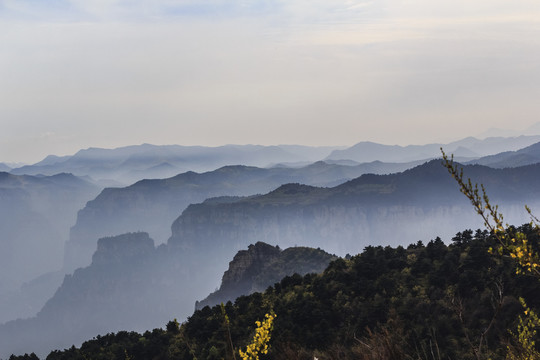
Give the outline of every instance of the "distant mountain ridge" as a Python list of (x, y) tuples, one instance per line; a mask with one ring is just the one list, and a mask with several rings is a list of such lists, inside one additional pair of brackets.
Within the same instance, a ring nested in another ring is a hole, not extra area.
[(201, 202), (210, 197), (229, 196), (242, 196), (265, 193), (275, 189), (285, 183), (295, 182), (321, 186), (334, 186), (369, 172), (382, 174), (403, 171), (418, 163), (388, 163), (376, 162), (351, 166), (328, 164), (324, 162), (317, 162), (310, 165), (298, 168), (280, 167), (276, 168), (261, 168), (246, 166), (228, 166), (204, 173), (186, 172), (167, 179), (142, 180), (126, 188), (106, 188), (93, 200), (88, 202), (84, 208), (79, 211), (75, 225), (71, 229), (70, 240), (66, 245), (65, 266), (70, 271), (81, 266), (87, 266), (90, 262), (90, 257), (95, 247), (95, 240), (101, 237), (121, 234), (126, 232), (143, 231), (148, 232), (158, 243), (165, 242), (170, 236), (170, 225), (189, 204)]
[[(396, 245), (402, 242), (413, 242), (417, 239), (435, 235), (448, 237), (459, 227), (478, 227), (482, 225), (467, 202), (460, 193), (456, 185), (437, 159), (401, 173), (386, 175), (364, 175), (333, 188), (320, 188), (297, 184), (287, 184), (265, 195), (248, 197), (228, 203), (210, 202), (190, 205), (173, 224), (169, 246), (176, 246), (184, 250), (204, 247), (228, 252), (256, 239), (272, 245), (288, 246), (301, 245), (324, 248), (333, 253), (343, 255), (347, 252), (360, 252), (367, 244)], [(540, 165), (531, 165), (524, 167), (501, 170), (478, 166), (465, 166), (465, 173), (474, 180), (485, 185), (492, 201), (501, 205), (510, 221), (527, 221), (522, 205), (527, 203), (534, 208), (539, 202), (529, 203), (540, 198), (540, 185), (536, 179), (540, 174)], [(394, 234), (400, 234), (398, 241)]]
[(539, 163), (540, 161), (540, 143), (536, 143), (527, 147), (514, 151), (509, 151), (487, 156), (467, 162), (469, 164), (477, 164), (495, 168), (516, 167)]
[(113, 180), (129, 184), (145, 178), (163, 178), (172, 176), (185, 171), (209, 171), (223, 166), (240, 164), (244, 165), (264, 167), (274, 163), (293, 162), (311, 162), (319, 160), (338, 147), (317, 147), (285, 145), (281, 146), (239, 145), (228, 145), (216, 147), (142, 144), (111, 149), (92, 148), (81, 150), (71, 156), (60, 157), (52, 155), (35, 164), (21, 167), (10, 170), (14, 174), (28, 174), (32, 175), (41, 174), (50, 175), (61, 172), (69, 172), (79, 176), (90, 176), (97, 180)]
[(480, 157), (495, 154), (504, 151), (512, 151), (520, 149), (535, 143), (540, 142), (540, 135), (533, 135), (531, 136), (523, 136), (503, 138), (504, 137), (492, 137), (481, 140), (471, 137), (465, 138), (461, 140), (445, 144), (410, 145), (406, 146), (392, 145), (386, 145), (365, 141), (343, 150), (335, 150), (324, 160), (343, 160), (347, 159), (362, 163), (378, 160), (385, 162), (404, 162), (416, 160), (427, 160), (440, 157), (440, 148), (442, 147), (448, 153), (453, 153), (456, 158), (463, 158)]
[(464, 160), (490, 155), (505, 151), (514, 151), (540, 141), (540, 135), (511, 137), (492, 137), (481, 140), (471, 137), (445, 144), (410, 145), (408, 146), (386, 145), (365, 141), (347, 148), (342, 146), (326, 146), (278, 145), (272, 146), (250, 145), (227, 145), (215, 147), (170, 145), (155, 145), (147, 144), (126, 146), (114, 149), (90, 148), (81, 150), (71, 156), (60, 156), (50, 155), (41, 161), (32, 165), (27, 165), (8, 170), (13, 174), (48, 175), (64, 172), (68, 172), (78, 176), (89, 176), (98, 182), (107, 184), (113, 181), (123, 184), (131, 184), (141, 179), (170, 177), (186, 171), (205, 172), (229, 165), (243, 165), (265, 167), (281, 164), (288, 166), (304, 165), (321, 160), (334, 161), (352, 161), (358, 163), (369, 163), (375, 161), (398, 163), (433, 159), (440, 155), (439, 148), (443, 147), (449, 153), (454, 153), (457, 159)]
[(0, 171), (7, 172), (11, 170), (12, 168), (9, 166), (3, 163), (0, 163)]
[[(389, 175), (367, 174), (329, 189), (291, 182), (265, 194), (245, 197), (221, 197), (190, 205), (172, 224), (172, 234), (167, 243), (156, 246), (147, 233), (134, 233), (100, 239), (90, 266), (77, 270), (65, 279), (62, 286), (35, 319), (14, 321), (0, 327), (0, 341), (11, 346), (24, 346), (24, 351), (32, 351), (26, 336), (34, 336), (41, 341), (61, 341), (60, 345), (92, 336), (98, 331), (110, 331), (160, 325), (171, 318), (184, 319), (191, 314), (195, 301), (203, 298), (213, 291), (229, 261), (240, 250), (261, 241), (271, 246), (320, 248), (339, 255), (360, 253), (367, 245), (402, 245), (441, 236), (445, 240), (450, 239), (459, 229), (482, 227), (481, 221), (438, 159), (403, 172)], [(464, 167), (465, 174), (486, 187), (492, 201), (500, 205), (507, 221), (517, 223), (527, 216), (521, 205), (540, 197), (540, 164), (517, 168), (495, 169), (477, 165)], [(243, 281), (252, 276), (266, 275), (264, 266), (262, 271), (230, 273), (229, 283), (247, 287)], [(59, 339), (46, 338), (44, 328), (64, 328), (68, 335)], [(522, 218), (513, 216), (516, 208), (523, 214)], [(194, 173), (185, 173), (185, 177), (199, 177)], [(245, 268), (250, 268), (248, 255)], [(538, 203), (529, 203), (534, 210)], [(148, 306), (159, 302), (158, 308)]]

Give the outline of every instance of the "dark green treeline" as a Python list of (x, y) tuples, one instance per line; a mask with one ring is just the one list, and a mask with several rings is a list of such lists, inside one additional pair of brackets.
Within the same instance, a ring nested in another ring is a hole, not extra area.
[[(518, 299), (523, 296), (532, 309), (540, 309), (540, 283), (534, 278), (515, 274), (515, 263), (507, 257), (489, 254), (488, 248), (495, 245), (494, 240), (487, 232), (467, 230), (457, 234), (448, 246), (438, 238), (425, 245), (421, 242), (406, 247), (368, 247), (359, 255), (333, 261), (322, 274), (296, 275), (287, 277), (264, 292), (242, 297), (224, 307), (230, 321), (229, 327), (224, 320), (223, 309), (218, 306), (199, 309), (183, 325), (171, 320), (164, 329), (156, 329), (144, 333), (122, 332), (100, 336), (86, 342), (80, 347), (50, 353), (46, 360), (91, 359), (147, 360), (152, 359), (233, 359), (228, 337), (229, 330), (237, 358), (237, 349), (246, 345), (253, 335), (256, 320), (260, 320), (271, 310), (277, 314), (267, 359), (407, 359), (504, 359), (506, 347), (511, 340), (510, 330), (515, 331), (519, 316), (523, 311)], [(532, 242), (538, 244), (538, 237), (528, 225), (520, 228)]]

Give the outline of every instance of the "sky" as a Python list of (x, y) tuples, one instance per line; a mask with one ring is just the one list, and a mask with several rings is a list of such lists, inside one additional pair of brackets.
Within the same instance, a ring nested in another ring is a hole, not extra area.
[(37, 162), (49, 154), (66, 155), (88, 147), (112, 148), (142, 143), (194, 145), (255, 144), (352, 145), (363, 140), (402, 145), (446, 142), (484, 133), (489, 127), (518, 131), (537, 123), (540, 105), (540, 2), (536, 0), (365, 0), (152, 0), (0, 0), (0, 162)]

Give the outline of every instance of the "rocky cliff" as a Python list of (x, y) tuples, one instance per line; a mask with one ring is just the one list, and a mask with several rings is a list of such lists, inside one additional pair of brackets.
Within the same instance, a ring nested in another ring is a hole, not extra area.
[(211, 306), (233, 300), (240, 296), (263, 291), (286, 276), (292, 275), (296, 273), (302, 275), (322, 272), (336, 256), (331, 255), (322, 250), (304, 247), (296, 247), (283, 250), (276, 246), (272, 246), (262, 242), (249, 245), (247, 250), (241, 250), (236, 254), (223, 275), (220, 288), (203, 300), (196, 303), (196, 309), (200, 309), (206, 306)]
[[(340, 165), (318, 162), (301, 168), (261, 168), (246, 166), (228, 166), (212, 171), (203, 173), (187, 172), (167, 179), (151, 180), (143, 180), (124, 188), (107, 188), (78, 213), (77, 220), (70, 233), (70, 239), (65, 248), (65, 268), (69, 271), (90, 264), (91, 256), (94, 250), (96, 238), (112, 236), (128, 232), (141, 231), (148, 232), (157, 243), (165, 243), (171, 234), (170, 225), (189, 204), (199, 203), (210, 197), (231, 196), (242, 196), (265, 193), (275, 189), (285, 183), (296, 182), (320, 186), (335, 186), (367, 172), (384, 173), (402, 171), (416, 164), (387, 164), (378, 162), (353, 166)], [(255, 238), (250, 243), (259, 240)]]
[[(234, 202), (206, 202), (189, 206), (173, 224), (169, 247), (181, 249), (186, 252), (206, 248), (206, 256), (218, 261), (221, 255), (233, 256), (235, 252), (256, 241), (287, 247), (298, 245), (323, 248), (335, 254), (358, 253), (367, 245), (400, 245), (440, 236), (446, 240), (462, 228), (482, 228), (482, 223), (445, 169), (435, 160), (402, 173), (387, 175), (366, 175), (332, 188), (319, 188), (296, 184), (285, 185), (265, 195), (248, 197)], [(536, 199), (540, 199), (540, 184), (535, 178), (540, 175), (540, 164), (520, 168), (499, 170), (478, 166), (466, 166), (465, 171), (473, 180), (484, 184), (492, 201), (500, 205), (508, 220), (513, 223), (522, 223), (528, 220), (525, 211), (514, 217), (515, 210), (527, 203), (535, 208), (539, 203)]]
[[(162, 326), (174, 317), (182, 321), (192, 314), (196, 300), (208, 295), (219, 278), (216, 273), (223, 272), (225, 268), (218, 269), (211, 260), (203, 255), (172, 250), (163, 245), (156, 248), (147, 233), (140, 232), (99, 239), (90, 267), (77, 269), (72, 275), (66, 275), (61, 286), (36, 316), (30, 319), (11, 321), (0, 326), (0, 358), (7, 358), (12, 353), (25, 353), (34, 352), (44, 357), (52, 349), (69, 348), (97, 335), (122, 330), (142, 331)], [(321, 250), (298, 248), (283, 250), (260, 242), (238, 253), (224, 277), (221, 292), (213, 296), (222, 299), (225, 292), (227, 301), (241, 295), (261, 290), (278, 281), (285, 275), (294, 273), (321, 272), (334, 257)]]
[[(66, 275), (61, 286), (35, 317), (30, 319), (13, 321), (0, 325), (0, 357), (6, 358), (12, 353), (28, 353), (32, 351), (42, 355), (53, 349), (66, 348), (99, 334), (122, 330), (133, 330), (142, 331), (160, 326), (176, 316), (178, 307), (188, 307), (188, 301), (182, 301), (183, 291), (181, 284), (177, 282), (173, 267), (166, 263), (165, 253), (154, 247), (154, 243), (147, 233), (131, 233), (113, 237), (103, 238), (98, 241), (98, 246), (90, 266), (78, 269), (71, 275)], [(192, 309), (193, 299), (189, 298)]]

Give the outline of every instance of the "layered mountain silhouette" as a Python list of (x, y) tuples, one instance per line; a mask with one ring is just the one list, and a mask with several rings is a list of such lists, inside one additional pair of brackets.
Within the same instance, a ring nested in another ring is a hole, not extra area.
[(69, 174), (59, 174), (52, 176), (19, 176), (0, 171), (0, 303), (0, 322), (15, 316), (30, 316), (40, 309), (35, 305), (42, 306), (44, 300), (32, 290), (32, 283), (26, 284), (24, 292), (28, 295), (21, 297), (21, 284), (45, 273), (61, 270), (62, 264), (62, 255), (65, 241), (67, 241), (69, 226), (75, 221), (77, 210), (100, 191), (98, 187), (87, 181)]
[(374, 162), (353, 166), (349, 166), (317, 162), (310, 165), (298, 168), (279, 167), (271, 168), (261, 168), (245, 166), (228, 166), (212, 171), (203, 173), (187, 172), (170, 178), (157, 180), (143, 180), (124, 188), (107, 188), (85, 206), (78, 214), (76, 224), (71, 228), (70, 240), (66, 246), (65, 264), (67, 270), (71, 271), (78, 267), (87, 266), (90, 262), (90, 258), (95, 248), (95, 240), (101, 237), (116, 235), (127, 232), (142, 231), (147, 232), (159, 243), (165, 242), (171, 234), (170, 225), (189, 204), (201, 202), (210, 197), (226, 196), (239, 196), (266, 193), (285, 183), (295, 182), (319, 186), (334, 186), (367, 173), (386, 174), (405, 170), (418, 163), (390, 163)]
[(89, 176), (105, 184), (114, 181), (125, 184), (130, 184), (136, 181), (147, 178), (164, 178), (188, 171), (209, 171), (227, 165), (239, 164), (264, 167), (272, 164), (288, 162), (298, 162), (309, 163), (322, 159), (338, 147), (315, 147), (286, 145), (278, 146), (243, 145), (228, 145), (215, 147), (143, 144), (112, 149), (91, 148), (79, 151), (71, 156), (49, 156), (40, 162), (10, 170), (14, 174), (27, 174), (32, 175), (41, 174), (50, 175), (62, 172), (67, 172), (80, 176)]
[(7, 172), (11, 170), (12, 168), (9, 166), (3, 163), (0, 163), (0, 171)]
[[(297, 184), (284, 185), (265, 195), (250, 197), (228, 202), (212, 201), (190, 205), (173, 224), (169, 245), (188, 250), (201, 248), (214, 249), (227, 253), (255, 240), (282, 246), (303, 245), (322, 248), (333, 253), (344, 255), (348, 252), (358, 252), (368, 245), (395, 245), (412, 242), (436, 235), (448, 238), (459, 228), (482, 227), (481, 222), (439, 160), (435, 160), (398, 174), (384, 175), (366, 175), (332, 188), (320, 188)], [(465, 171), (474, 181), (484, 184), (491, 199), (500, 205), (510, 222), (519, 223), (527, 220), (522, 204), (528, 203), (534, 208), (540, 192), (540, 184), (535, 180), (540, 173), (540, 164), (511, 169), (495, 169), (479, 166), (466, 166)]]
[[(279, 167), (267, 169), (244, 166), (229, 166), (205, 173), (189, 172), (164, 180), (144, 180), (126, 188), (106, 189), (80, 212), (66, 249), (66, 266), (85, 266), (66, 278), (60, 288), (35, 318), (10, 322), (0, 327), (1, 349), (22, 349), (25, 353), (50, 346), (61, 347), (103, 332), (124, 329), (142, 330), (161, 325), (172, 318), (185, 319), (193, 310), (193, 304), (215, 290), (221, 275), (237, 252), (262, 240), (268, 246), (321, 248), (342, 256), (361, 252), (367, 245), (403, 245), (440, 236), (446, 240), (462, 229), (484, 226), (438, 159), (404, 171), (388, 175), (365, 174), (348, 181), (362, 166), (349, 166), (319, 162), (307, 167), (295, 168)], [(464, 165), (465, 174), (475, 182), (484, 184), (493, 203), (499, 204), (507, 222), (517, 224), (528, 221), (522, 205), (527, 204), (534, 210), (539, 207), (540, 184), (537, 180), (540, 174), (540, 163), (521, 167), (498, 169), (477, 165)], [(13, 213), (28, 214), (32, 207), (24, 205), (18, 210), (18, 194), (25, 194), (14, 185), (2, 198), (14, 201)], [(11, 184), (54, 178), (45, 176), (18, 176), (0, 172), (0, 178)], [(58, 326), (67, 335), (61, 339), (54, 338), (43, 329)], [(68, 189), (71, 179), (85, 181), (63, 173), (55, 179)], [(165, 244), (155, 246), (153, 232), (164, 238), (169, 230), (171, 235)], [(62, 211), (53, 204), (46, 207), (49, 216), (58, 216)], [(44, 230), (38, 221), (27, 216), (27, 221)], [(76, 195), (55, 194), (55, 198), (71, 197)], [(371, 162), (371, 167), (388, 165)], [(131, 233), (114, 237), (127, 230)], [(150, 235), (137, 230), (150, 230)], [(411, 165), (392, 164), (396, 167)]]
[[(198, 267), (186, 266), (182, 254), (166, 251), (166, 246), (156, 247), (147, 233), (140, 232), (99, 239), (90, 267), (77, 269), (72, 275), (66, 276), (61, 286), (54, 295), (34, 318), (9, 322), (0, 326), (0, 356), (7, 358), (11, 353), (22, 353), (35, 352), (43, 356), (53, 349), (68, 348), (96, 335), (123, 330), (143, 331), (161, 326), (174, 317), (185, 319), (193, 310), (195, 304), (192, 292), (199, 281), (208, 280), (201, 276), (201, 268), (208, 266), (202, 258)], [(297, 273), (318, 272), (323, 271), (331, 260), (336, 258), (318, 249), (298, 248), (282, 250), (263, 243), (257, 243), (236, 255), (227, 274), (233, 272), (244, 280), (242, 284), (249, 280), (256, 286), (245, 290), (237, 285), (233, 290), (227, 280), (222, 287), (229, 296), (247, 295), (253, 290), (272, 285), (285, 276)], [(254, 257), (248, 265), (250, 254)]]
[(536, 143), (521, 149), (514, 151), (509, 151), (487, 156), (468, 162), (470, 164), (478, 164), (488, 166), (494, 168), (516, 167), (521, 166), (539, 163), (540, 161), (540, 143)]
[(258, 145), (228, 145), (216, 147), (142, 144), (111, 149), (93, 148), (84, 149), (71, 156), (60, 156), (50, 155), (38, 163), (12, 169), (6, 168), (0, 171), (7, 171), (19, 175), (52, 175), (64, 172), (71, 173), (77, 176), (89, 176), (104, 186), (128, 185), (142, 179), (170, 177), (182, 172), (190, 171), (201, 172), (210, 171), (224, 166), (241, 164), (249, 166), (268, 167), (278, 164), (289, 166), (301, 166), (321, 160), (334, 161), (351, 161), (355, 163), (367, 163), (376, 161), (401, 163), (435, 158), (440, 156), (440, 146), (462, 160), (491, 155), (505, 151), (514, 151), (540, 141), (540, 135), (511, 137), (492, 137), (481, 140), (471, 137), (445, 144), (412, 145), (406, 146), (386, 145), (369, 142), (361, 142), (349, 148), (333, 146), (317, 147), (294, 145), (262, 146)]
[(482, 140), (470, 137), (457, 141), (446, 144), (436, 144), (400, 146), (396, 145), (386, 145), (370, 142), (361, 142), (349, 148), (341, 150), (341, 149), (334, 150), (325, 160), (342, 160), (346, 159), (361, 163), (373, 161), (377, 160), (385, 162), (405, 162), (422, 159), (426, 160), (440, 157), (440, 148), (443, 147), (447, 153), (453, 153), (456, 158), (462, 161), (468, 158), (475, 158), (499, 153), (503, 151), (514, 151), (525, 147), (540, 141), (540, 135), (533, 135), (531, 136), (505, 137), (491, 137)]

